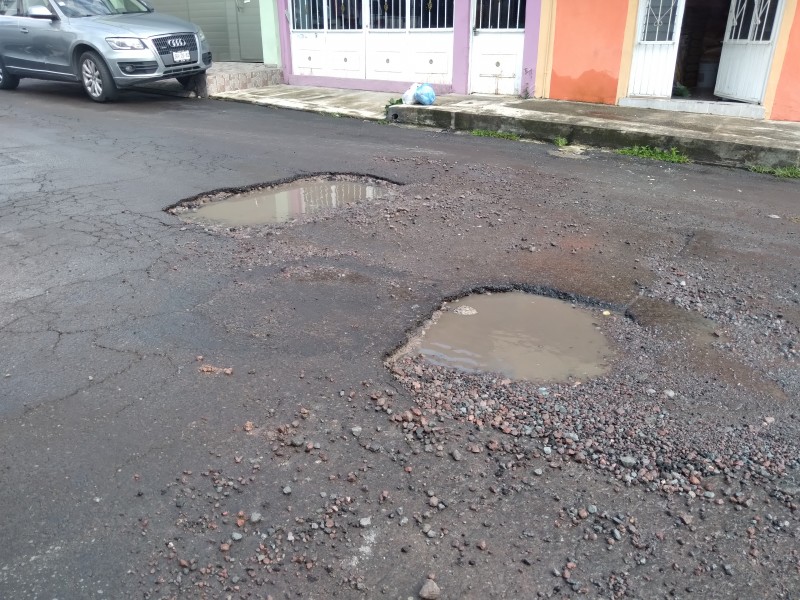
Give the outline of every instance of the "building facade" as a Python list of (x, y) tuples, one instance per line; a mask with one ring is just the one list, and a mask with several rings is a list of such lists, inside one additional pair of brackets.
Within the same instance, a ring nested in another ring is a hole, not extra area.
[(287, 17), (279, 20), (283, 61), (287, 83), (325, 85), (361, 89), (402, 92), (412, 82), (428, 82), (441, 92), (515, 94), (533, 93), (533, 66), (536, 62), (540, 0), (277, 0), (278, 14)]
[(543, 0), (542, 7), (536, 93), (540, 97), (778, 120), (800, 121), (800, 17), (797, 0), (602, 0)]
[(800, 121), (800, 17), (797, 0), (276, 0), (284, 73), (287, 83), (401, 92), (411, 82), (427, 81), (443, 92), (505, 94), (766, 119)]
[(285, 83), (395, 92), (401, 93), (413, 82), (431, 82), (439, 93), (500, 94), (717, 114), (762, 119), (800, 121), (800, 0), (152, 0), (157, 9), (194, 21), (206, 31), (217, 61), (252, 61), (280, 65)]

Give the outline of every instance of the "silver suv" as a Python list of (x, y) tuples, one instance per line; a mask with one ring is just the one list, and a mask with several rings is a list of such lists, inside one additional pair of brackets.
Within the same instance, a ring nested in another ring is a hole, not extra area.
[(22, 78), (80, 82), (91, 100), (102, 102), (115, 99), (120, 88), (175, 77), (185, 86), (189, 86), (194, 76), (204, 73), (211, 65), (212, 55), (204, 34), (197, 26), (172, 16), (158, 15), (142, 0), (0, 0), (0, 89), (8, 90), (15, 89)]

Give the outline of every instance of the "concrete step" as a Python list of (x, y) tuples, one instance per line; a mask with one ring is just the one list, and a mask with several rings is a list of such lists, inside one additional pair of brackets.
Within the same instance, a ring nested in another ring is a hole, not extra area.
[(220, 93), (264, 87), (280, 84), (283, 78), (283, 70), (275, 66), (255, 63), (229, 63), (221, 62), (213, 65), (206, 73), (205, 82), (199, 82), (197, 91), (200, 96), (211, 96)]

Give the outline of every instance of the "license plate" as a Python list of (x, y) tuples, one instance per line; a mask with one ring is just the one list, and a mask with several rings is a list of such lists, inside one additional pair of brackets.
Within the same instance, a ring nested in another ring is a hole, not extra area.
[(190, 60), (190, 53), (187, 49), (182, 51), (177, 51), (173, 52), (173, 61), (177, 63), (178, 62), (186, 62)]

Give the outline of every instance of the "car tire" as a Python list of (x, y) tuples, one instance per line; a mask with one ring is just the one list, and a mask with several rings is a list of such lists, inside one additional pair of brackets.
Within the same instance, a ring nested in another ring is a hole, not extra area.
[(91, 100), (102, 103), (108, 101), (112, 101), (118, 97), (118, 90), (109, 70), (102, 58), (95, 51), (87, 51), (80, 56), (78, 67), (78, 71), (81, 83), (85, 91)]
[(196, 84), (196, 77), (193, 75), (190, 76), (185, 76), (175, 78), (184, 90), (193, 90)]
[(20, 81), (19, 77), (8, 72), (2, 62), (0, 62), (0, 89), (5, 90), (15, 90), (18, 86)]

